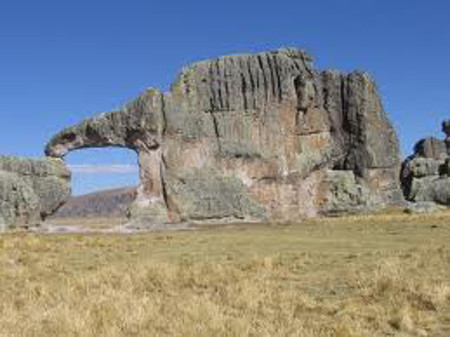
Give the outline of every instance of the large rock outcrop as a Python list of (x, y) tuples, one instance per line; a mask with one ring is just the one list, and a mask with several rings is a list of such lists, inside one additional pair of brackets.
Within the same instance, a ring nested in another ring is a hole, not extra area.
[(31, 159), (14, 157), (0, 156), (0, 228), (17, 227), (27, 227), (37, 225), (47, 216), (51, 214), (69, 198), (70, 194), (70, 173), (62, 161), (53, 159)]
[(134, 215), (156, 223), (211, 220), (218, 221), (235, 220), (296, 219), (337, 212), (368, 209), (394, 203), (402, 198), (398, 182), (399, 154), (397, 137), (384, 110), (374, 82), (368, 74), (358, 71), (347, 74), (332, 70), (320, 71), (314, 69), (311, 58), (301, 50), (284, 49), (253, 55), (235, 55), (196, 63), (184, 69), (169, 92), (163, 93), (156, 89), (149, 89), (121, 110), (104, 113), (60, 132), (47, 144), (46, 155), (53, 157), (63, 157), (70, 151), (83, 148), (112, 146), (130, 148), (138, 153), (140, 169), (140, 185), (136, 202), (131, 211)]
[(418, 202), (430, 201), (445, 205), (450, 205), (450, 120), (442, 123), (442, 130), (446, 135), (445, 139), (428, 138), (420, 140), (415, 146), (414, 153), (403, 162), (401, 177), (404, 193), (407, 200)]

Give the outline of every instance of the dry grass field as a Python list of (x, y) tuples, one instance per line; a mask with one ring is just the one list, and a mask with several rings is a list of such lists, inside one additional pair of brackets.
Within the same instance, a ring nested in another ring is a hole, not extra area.
[(82, 219), (74, 217), (61, 217), (57, 218), (51, 218), (47, 220), (45, 225), (50, 227), (59, 226), (70, 228), (83, 227), (92, 230), (99, 230), (111, 228), (122, 225), (126, 224), (128, 221), (128, 219), (124, 217), (116, 217), (112, 218), (102, 217), (87, 217)]
[(390, 214), (314, 220), (296, 224), (205, 226), (193, 231), (128, 235), (108, 234), (76, 234), (54, 235), (15, 233), (0, 236), (0, 336), (87, 337), (119, 337), (156, 336), (185, 337), (242, 336), (267, 337), (298, 336), (302, 337), (450, 336), (450, 212), (427, 215)]

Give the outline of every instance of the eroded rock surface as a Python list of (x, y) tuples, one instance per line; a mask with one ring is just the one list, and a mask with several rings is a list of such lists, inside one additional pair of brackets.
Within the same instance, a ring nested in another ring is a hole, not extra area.
[(222, 220), (262, 221), (268, 219), (297, 219), (329, 213), (382, 207), (402, 199), (398, 182), (399, 158), (398, 142), (394, 131), (382, 106), (375, 84), (368, 74), (358, 71), (347, 74), (332, 70), (319, 71), (314, 68), (310, 57), (300, 50), (284, 49), (253, 55), (235, 55), (196, 63), (184, 69), (169, 92), (163, 93), (155, 89), (149, 89), (121, 110), (105, 113), (62, 131), (51, 140), (46, 149), (47, 156), (60, 158), (72, 150), (90, 147), (118, 146), (134, 149), (139, 155), (140, 185), (133, 213), (158, 223), (183, 221)]
[(434, 202), (445, 205), (450, 205), (450, 121), (445, 121), (442, 125), (442, 130), (446, 135), (445, 139), (428, 138), (420, 140), (415, 146), (414, 154), (405, 160), (402, 166), (401, 178), (404, 192), (406, 199), (416, 202)]
[(23, 226), (27, 227), (39, 224), (45, 217), (51, 214), (69, 198), (70, 194), (70, 173), (62, 161), (53, 159), (32, 159), (13, 157), (0, 156), (0, 227)]

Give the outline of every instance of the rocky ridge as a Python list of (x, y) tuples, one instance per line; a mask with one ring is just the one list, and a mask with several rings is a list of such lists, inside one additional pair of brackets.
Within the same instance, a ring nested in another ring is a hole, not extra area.
[(356, 71), (348, 74), (332, 70), (320, 71), (315, 69), (311, 58), (303, 50), (284, 49), (252, 55), (234, 55), (196, 63), (183, 70), (169, 92), (163, 93), (152, 87), (118, 111), (107, 112), (61, 131), (47, 145), (46, 154), (51, 157), (62, 158), (69, 152), (80, 148), (113, 146), (134, 149), (139, 156), (140, 180), (137, 199), (132, 209), (132, 216), (153, 224), (186, 221), (236, 221), (293, 220), (325, 214), (353, 211), (363, 211), (393, 204), (403, 199), (397, 178), (400, 165), (398, 142), (394, 131), (384, 110), (374, 82), (367, 73)]

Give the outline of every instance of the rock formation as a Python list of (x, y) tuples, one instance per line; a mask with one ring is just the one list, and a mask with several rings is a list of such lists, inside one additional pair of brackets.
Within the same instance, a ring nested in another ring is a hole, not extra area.
[(442, 123), (442, 130), (446, 135), (445, 140), (433, 138), (428, 138), (420, 140), (414, 147), (414, 154), (405, 160), (402, 166), (401, 180), (406, 200), (417, 202), (430, 201), (445, 205), (450, 205), (450, 120)]
[(397, 137), (384, 110), (374, 82), (368, 74), (358, 71), (347, 74), (332, 70), (320, 71), (314, 69), (311, 58), (301, 50), (285, 49), (253, 55), (235, 55), (196, 63), (184, 69), (169, 92), (163, 93), (156, 89), (149, 89), (119, 111), (107, 112), (64, 130), (55, 136), (46, 147), (47, 156), (62, 158), (71, 150), (93, 147), (125, 147), (137, 151), (140, 168), (140, 183), (137, 199), (132, 209), (133, 215), (153, 223), (188, 221), (225, 221), (229, 220), (260, 221), (267, 219), (295, 219), (343, 211), (364, 210), (392, 204), (402, 198), (398, 182), (400, 162)]
[(31, 159), (0, 156), (0, 228), (5, 228), (13, 226), (22, 226), (26, 227), (36, 225), (47, 216), (51, 214), (69, 198), (70, 194), (70, 173), (64, 165), (62, 161), (53, 159)]

